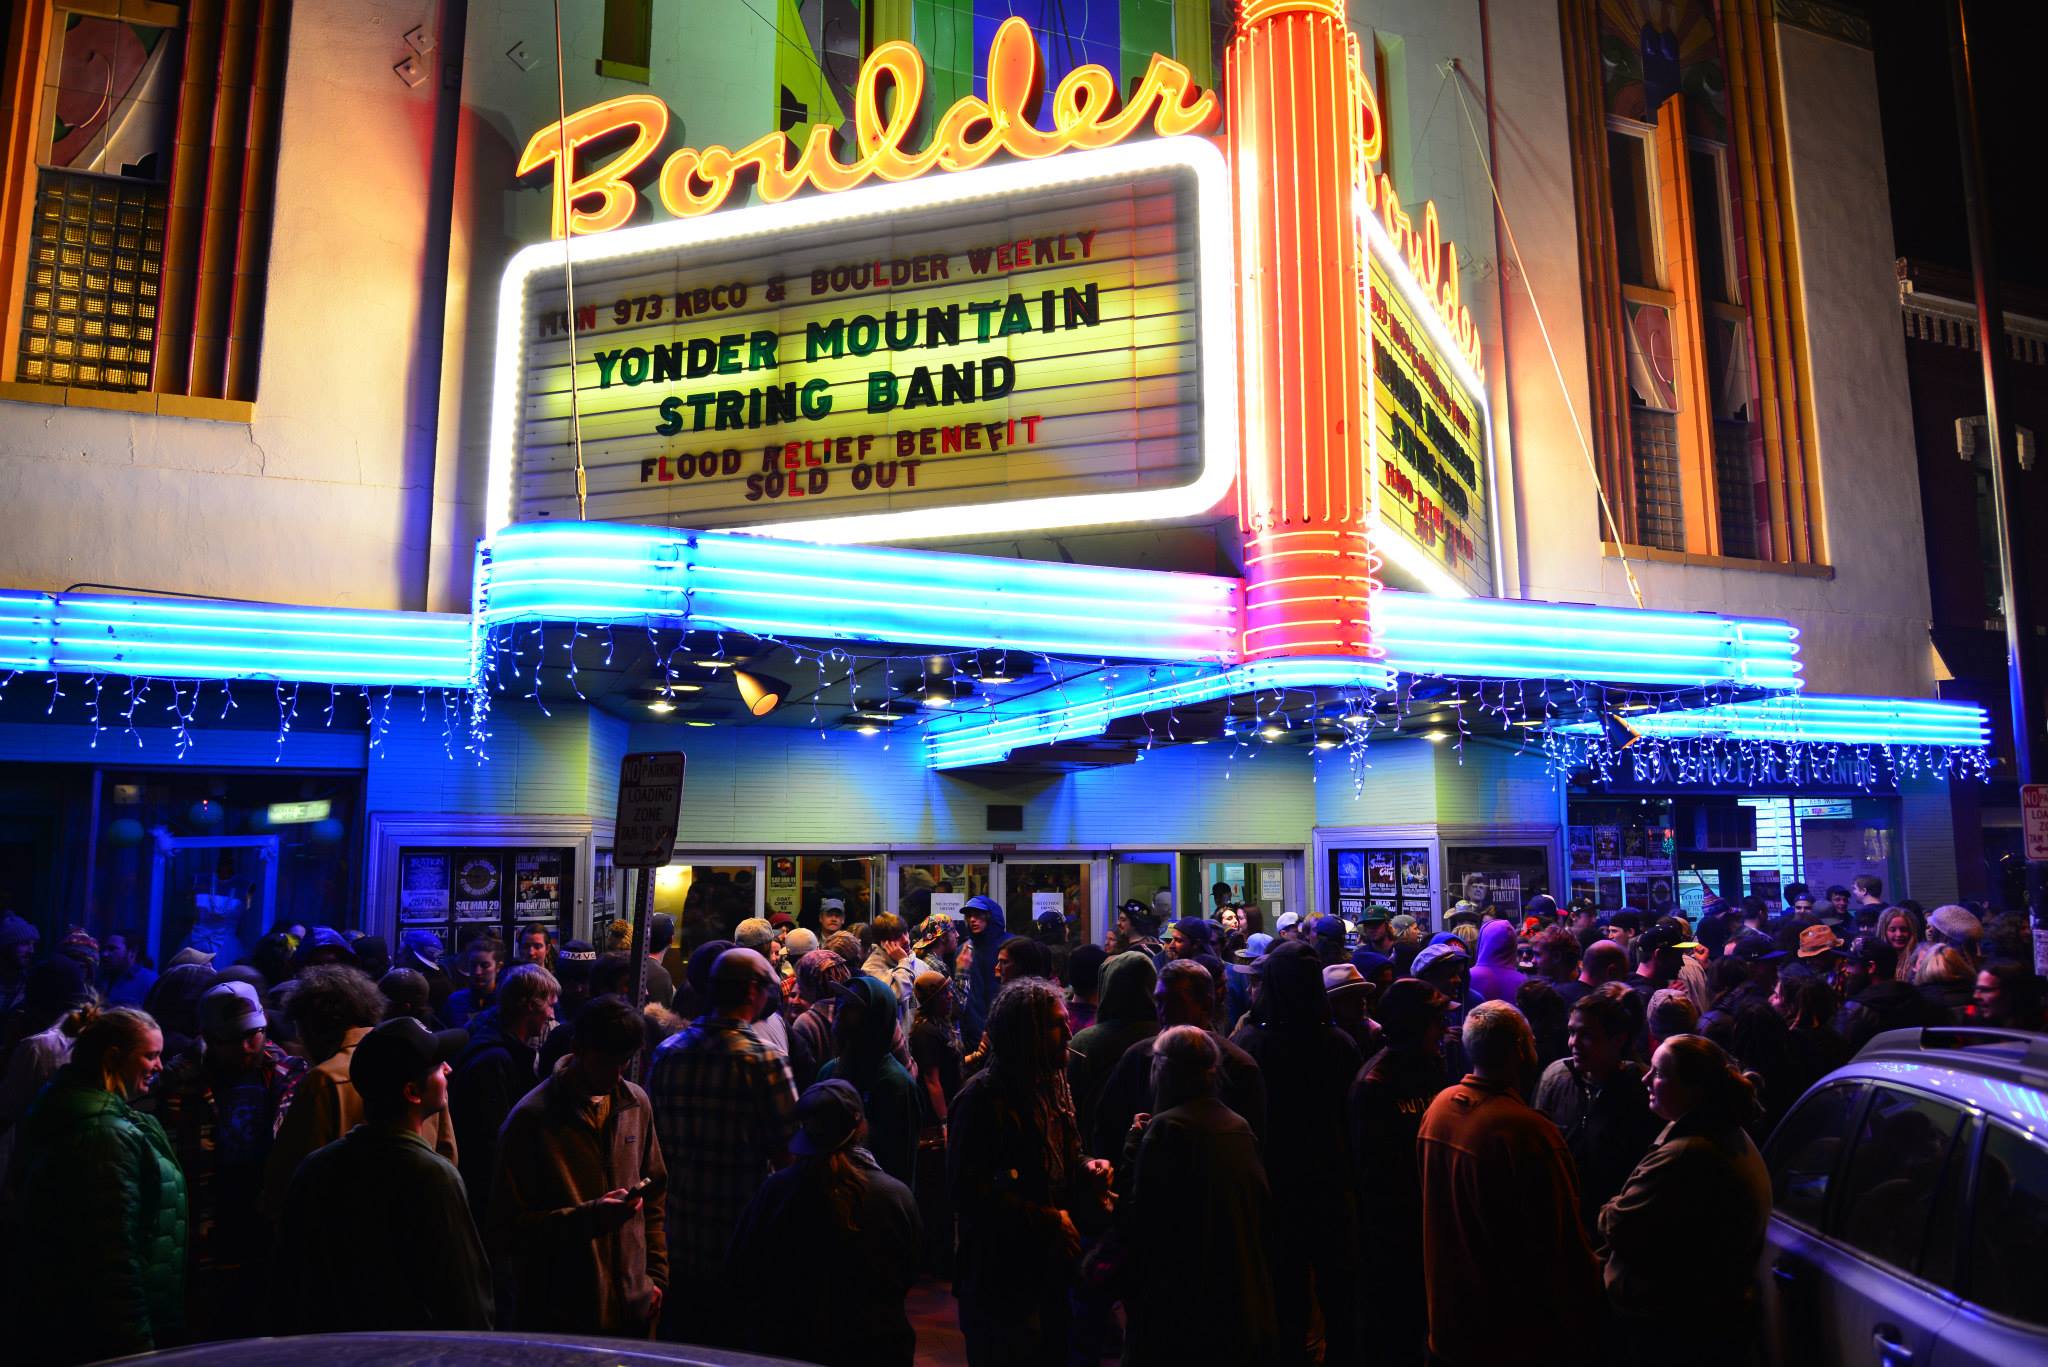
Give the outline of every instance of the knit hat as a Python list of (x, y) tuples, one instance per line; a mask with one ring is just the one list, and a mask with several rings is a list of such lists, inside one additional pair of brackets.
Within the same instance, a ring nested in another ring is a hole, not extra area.
[(1951, 904), (1936, 908), (1929, 918), (1929, 928), (1946, 942), (1953, 945), (1974, 946), (1982, 939), (1982, 924), (1978, 917), (1962, 906)]
[(1454, 1005), (1449, 998), (1430, 984), (1412, 976), (1390, 984), (1381, 994), (1376, 1015), (1389, 1045), (1404, 1046), (1417, 1040), (1432, 1018), (1448, 1011)]
[(1367, 980), (1376, 979), (1379, 973), (1394, 966), (1394, 961), (1389, 957), (1370, 949), (1360, 948), (1351, 955), (1350, 962)]
[(39, 933), (35, 927), (17, 915), (9, 913), (0, 917), (0, 949), (9, 948), (25, 943), (32, 944), (40, 939)]
[(833, 1078), (813, 1084), (799, 1099), (796, 1109), (797, 1130), (788, 1144), (791, 1152), (801, 1155), (820, 1156), (837, 1152), (853, 1142), (864, 1118), (860, 1095), (853, 1085), (841, 1079)]

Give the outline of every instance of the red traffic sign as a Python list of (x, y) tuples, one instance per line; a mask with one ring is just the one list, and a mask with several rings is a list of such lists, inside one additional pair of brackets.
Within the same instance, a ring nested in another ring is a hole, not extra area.
[(685, 756), (681, 752), (631, 753), (622, 760), (614, 833), (613, 862), (615, 867), (650, 869), (667, 865), (675, 844), (685, 772)]

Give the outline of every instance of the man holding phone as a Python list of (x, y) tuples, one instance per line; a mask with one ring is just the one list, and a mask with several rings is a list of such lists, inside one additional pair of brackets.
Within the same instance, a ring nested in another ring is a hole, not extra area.
[(645, 1041), (640, 1013), (620, 996), (603, 996), (588, 1002), (574, 1017), (572, 1055), (513, 1108), (499, 1137), (496, 1178), (488, 1211), (489, 1237), (506, 1304), (500, 1320), (510, 1329), (651, 1338), (670, 1277), (663, 1209), (668, 1179), (646, 1092), (625, 1077), (630, 1061)]

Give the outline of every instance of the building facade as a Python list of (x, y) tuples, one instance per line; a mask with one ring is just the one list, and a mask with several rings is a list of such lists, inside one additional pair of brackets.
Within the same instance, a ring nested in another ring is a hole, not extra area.
[[(1269, 914), (1574, 894), (1655, 907), (1875, 872), (1930, 905), (1958, 888), (1949, 789), (1983, 767), (1982, 713), (1937, 701), (1924, 542), (1867, 33), (1830, 5), (1140, 0), (1087, 8), (949, 0), (564, 7), (532, 3), (44, 2), (15, 7), (8, 49), (0, 474), (14, 516), (0, 549), (0, 850), (10, 900), (53, 936), (65, 922), (239, 949), (276, 920), (434, 929), (450, 942), (539, 921), (581, 935), (623, 903), (609, 854), (620, 758), (677, 749), (689, 760), (675, 861), (655, 876), (656, 906), (729, 915), (845, 901), (854, 919), (933, 894), (996, 893), (1017, 916), (1058, 906), (1091, 938), (1130, 896), (1206, 911), (1218, 884)], [(1029, 268), (1052, 289), (970, 284)]]

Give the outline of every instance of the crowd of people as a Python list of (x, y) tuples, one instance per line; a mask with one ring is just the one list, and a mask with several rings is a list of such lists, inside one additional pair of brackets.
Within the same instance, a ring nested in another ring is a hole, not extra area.
[[(1521, 909), (1454, 905), (1437, 933), (1374, 906), (1356, 920), (1264, 916), (1216, 889), (1211, 915), (1168, 919), (1156, 903), (1125, 902), (1102, 945), (1075, 945), (1059, 911), (1012, 935), (995, 900), (850, 924), (834, 915), (677, 927), (656, 915), (644, 947), (618, 922), (591, 944), (528, 926), (512, 946), (481, 938), (446, 956), (437, 937), (281, 927), (233, 966), (188, 948), (153, 970), (118, 936), (72, 931), (46, 956), (22, 919), (0, 918), (0, 1270), (24, 1363), (80, 1362), (187, 1342), (277, 1333), (505, 1329), (672, 1339), (825, 1363), (910, 1364), (916, 1341), (905, 1298), (920, 1277), (950, 1278), (969, 1363), (1478, 1363), (1624, 1360), (1742, 1363), (1761, 1337), (1752, 1283), (1772, 1197), (1758, 1146), (1805, 1089), (1881, 1030), (1955, 1022), (2040, 1031), (2045, 1001), (2024, 919), (1887, 901), (1875, 879), (1817, 897), (1795, 884), (1781, 906), (1710, 899), (1698, 917), (1532, 900)], [(810, 1270), (772, 1299), (757, 1290), (794, 1256)]]

